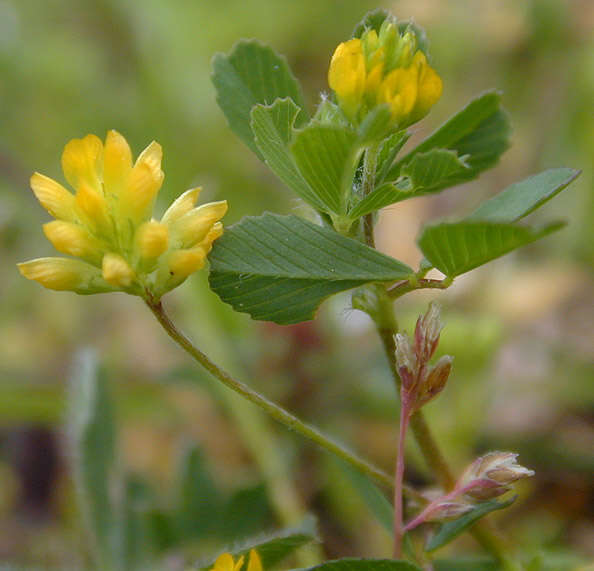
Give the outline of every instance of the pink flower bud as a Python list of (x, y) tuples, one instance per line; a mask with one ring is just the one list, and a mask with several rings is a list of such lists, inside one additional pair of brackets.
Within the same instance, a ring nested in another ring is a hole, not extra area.
[(436, 364), (425, 373), (424, 378), (420, 381), (417, 402), (417, 408), (421, 407), (431, 400), (441, 392), (445, 386), (451, 371), (453, 359), (451, 356), (445, 355), (440, 358)]
[(430, 360), (434, 353), (439, 342), (440, 333), (443, 326), (440, 319), (440, 307), (436, 302), (431, 302), (426, 313), (417, 320), (415, 331), (415, 349), (419, 362), (424, 364)]
[(395, 354), (399, 372), (402, 382), (402, 386), (408, 393), (413, 389), (417, 381), (418, 373), (418, 366), (417, 357), (414, 351), (407, 333), (403, 334), (397, 333), (395, 337), (396, 350)]
[(459, 517), (472, 510), (474, 506), (470, 504), (459, 502), (443, 501), (445, 502), (436, 503), (434, 507), (425, 514), (424, 521), (446, 521), (458, 518)]

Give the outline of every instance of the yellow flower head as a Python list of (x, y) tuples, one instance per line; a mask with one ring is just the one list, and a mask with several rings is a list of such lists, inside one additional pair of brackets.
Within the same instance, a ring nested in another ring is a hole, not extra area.
[(348, 119), (355, 123), (360, 123), (369, 112), (378, 105), (385, 104), (389, 106), (393, 123), (398, 128), (403, 128), (423, 118), (442, 95), (442, 83), (440, 77), (428, 63), (424, 52), (417, 48), (417, 38), (413, 29), (409, 27), (401, 33), (393, 20), (388, 18), (381, 25), (378, 35), (375, 29), (367, 29), (361, 36), (342, 43), (337, 47), (332, 58), (328, 74), (329, 85), (334, 90), (339, 105)]
[[(223, 553), (218, 557), (210, 571), (241, 571), (244, 561), (244, 556), (239, 557), (235, 562), (231, 553)], [(247, 571), (262, 571), (262, 565), (261, 560), (257, 552), (254, 549), (250, 550)]]
[(73, 193), (57, 182), (39, 173), (31, 176), (31, 187), (39, 202), (56, 219), (43, 225), (44, 234), (59, 252), (80, 259), (62, 258), (42, 258), (18, 264), (22, 275), (52, 289), (73, 291), (84, 294), (112, 291), (123, 291), (155, 300), (184, 281), (190, 274), (202, 268), (214, 240), (222, 234), (221, 219), (227, 211), (227, 201), (210, 203), (195, 207), (200, 188), (185, 191), (170, 207), (159, 222), (151, 218), (154, 204), (164, 178), (161, 168), (162, 150), (158, 143), (152, 141), (134, 162), (129, 145), (123, 136), (113, 130), (108, 133), (104, 144), (95, 134), (69, 141), (62, 155), (62, 169)]

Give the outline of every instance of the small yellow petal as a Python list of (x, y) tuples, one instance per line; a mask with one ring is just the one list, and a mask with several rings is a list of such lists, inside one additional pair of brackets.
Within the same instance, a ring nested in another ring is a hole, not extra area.
[(234, 571), (240, 571), (243, 565), (244, 561), (244, 556), (242, 555), (237, 561), (235, 564), (234, 569)]
[(398, 68), (390, 72), (383, 81), (379, 93), (379, 102), (383, 103), (387, 103), (391, 106), (392, 116), (395, 121), (402, 122), (406, 120), (408, 114), (412, 111), (417, 97), (418, 89), (418, 71), (417, 66), (412, 65), (407, 68)]
[(174, 278), (185, 278), (191, 274), (204, 267), (206, 258), (206, 252), (200, 247), (197, 248), (176, 250), (171, 253), (167, 261), (169, 270), (170, 276)]
[(252, 549), (250, 551), (247, 571), (262, 571), (262, 564), (261, 559), (259, 555), (256, 550)]
[(202, 189), (200, 187), (192, 189), (186, 191), (175, 200), (167, 210), (160, 221), (165, 224), (169, 224), (178, 219), (192, 209), (195, 205)]
[(75, 200), (74, 195), (54, 180), (41, 174), (36, 172), (32, 176), (30, 180), (31, 187), (36, 197), (42, 206), (54, 217), (58, 219), (72, 221), (74, 218), (74, 208)]
[(228, 208), (227, 201), (219, 201), (217, 202), (207, 203), (191, 210), (176, 221), (172, 226), (172, 238), (176, 244), (183, 248), (187, 248), (196, 244), (205, 238), (214, 223), (221, 219), (226, 213)]
[(110, 226), (110, 222), (107, 202), (101, 193), (85, 182), (83, 182), (79, 187), (78, 191), (75, 198), (76, 207), (81, 219), (85, 222), (92, 231), (102, 234), (109, 232)]
[(209, 231), (205, 238), (199, 242), (198, 246), (204, 249), (206, 254), (210, 253), (214, 240), (218, 239), (223, 233), (223, 224), (220, 222), (216, 222)]
[(99, 190), (102, 177), (102, 157), (103, 145), (100, 139), (94, 135), (90, 134), (81, 139), (73, 139), (66, 145), (62, 155), (62, 166), (64, 174), (68, 182), (74, 189), (78, 189), (79, 185), (84, 182)]
[(135, 277), (135, 273), (123, 257), (118, 254), (112, 253), (108, 253), (103, 257), (102, 268), (102, 273), (104, 280), (116, 287), (127, 287), (131, 285)]
[(438, 101), (441, 96), (443, 87), (441, 79), (435, 70), (429, 66), (423, 53), (419, 50), (413, 59), (413, 65), (417, 65), (419, 70), (418, 87), (418, 95), (413, 109), (411, 115), (411, 122), (417, 121), (424, 117), (429, 111), (432, 106)]
[(36, 281), (48, 289), (74, 291), (78, 293), (97, 293), (111, 289), (101, 278), (100, 270), (79, 260), (55, 257), (41, 258), (18, 264), (19, 271), (25, 278)]
[(143, 163), (148, 165), (155, 172), (161, 171), (162, 151), (162, 146), (155, 141), (152, 141), (141, 153), (138, 157), (135, 165)]
[(153, 165), (148, 162), (137, 162), (131, 172), (126, 186), (121, 195), (120, 208), (120, 213), (122, 217), (131, 219), (133, 223), (137, 223), (148, 218), (152, 210), (155, 199), (163, 181), (164, 176), (161, 170), (155, 170)]
[(214, 564), (213, 571), (234, 571), (234, 561), (232, 555), (228, 553), (224, 553), (219, 555)]
[(104, 154), (104, 169), (103, 174), (105, 194), (108, 196), (117, 196), (125, 185), (128, 177), (132, 168), (132, 155), (131, 150), (126, 140), (121, 134), (114, 130), (110, 130), (107, 135), (105, 143)]
[(102, 254), (99, 241), (94, 238), (83, 228), (76, 224), (60, 220), (56, 220), (43, 225), (43, 230), (47, 238), (58, 251), (65, 254), (88, 259), (91, 261), (96, 261), (100, 260)]
[(141, 258), (148, 259), (155, 259), (168, 249), (168, 229), (167, 225), (154, 221), (144, 222), (138, 229), (136, 235), (137, 247)]
[(328, 83), (335, 92), (342, 108), (349, 117), (354, 118), (361, 104), (366, 80), (366, 73), (365, 60), (360, 39), (356, 38), (340, 44), (336, 49), (331, 60), (328, 75)]

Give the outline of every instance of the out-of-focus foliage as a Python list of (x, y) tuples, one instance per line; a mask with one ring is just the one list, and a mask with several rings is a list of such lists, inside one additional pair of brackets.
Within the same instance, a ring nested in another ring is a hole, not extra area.
[[(588, 507), (591, 498), (594, 335), (594, 247), (592, 158), (594, 154), (594, 5), (588, 0), (485, 0), (403, 0), (391, 2), (252, 0), (227, 2), (75, 0), (0, 0), (0, 529), (0, 560), (17, 564), (81, 568), (88, 557), (62, 447), (65, 384), (74, 351), (87, 344), (96, 347), (108, 373), (120, 430), (118, 463), (125, 471), (138, 473), (156, 489), (170, 489), (179, 471), (171, 460), (190, 438), (197, 443), (224, 493), (265, 483), (277, 523), (283, 524), (306, 508), (318, 515), (326, 556), (365, 555), (382, 558), (389, 550), (390, 537), (356, 495), (352, 480), (313, 447), (265, 421), (282, 454), (272, 459), (249, 446), (227, 402), (166, 338), (140, 302), (114, 293), (92, 299), (47, 291), (19, 277), (14, 263), (34, 256), (53, 255), (39, 227), (47, 218), (28, 188), (28, 177), (37, 170), (61, 181), (59, 155), (68, 139), (115, 128), (128, 138), (136, 154), (154, 138), (163, 145), (165, 178), (161, 208), (188, 187), (203, 185), (205, 200), (229, 200), (228, 224), (265, 210), (300, 214), (302, 207), (231, 132), (215, 102), (209, 61), (217, 51), (229, 52), (236, 39), (256, 37), (286, 56), (303, 85), (310, 112), (324, 89), (331, 54), (365, 12), (381, 5), (403, 19), (412, 17), (426, 29), (431, 42), (432, 64), (444, 80), (443, 96), (428, 118), (415, 127), (414, 145), (481, 91), (500, 88), (513, 128), (512, 145), (495, 169), (470, 183), (436, 197), (420, 198), (386, 208), (378, 226), (378, 247), (415, 268), (421, 258), (413, 239), (421, 222), (430, 218), (467, 215), (485, 198), (514, 181), (550, 167), (566, 166), (585, 170), (577, 183), (536, 214), (537, 222), (566, 217), (567, 229), (461, 279), (447, 294), (419, 293), (396, 305), (401, 326), (408, 329), (430, 299), (440, 298), (446, 325), (440, 351), (456, 356), (451, 380), (441, 399), (426, 412), (453, 465), (459, 470), (477, 453), (494, 448), (515, 450), (537, 476), (500, 522), (538, 569), (538, 557), (552, 552), (563, 570), (592, 554), (594, 527)], [(165, 300), (198, 344), (243, 379), (362, 451), (389, 471), (394, 458), (396, 397), (373, 331), (362, 315), (334, 300), (315, 322), (287, 328), (251, 322), (247, 316), (235, 314), (208, 290), (205, 276), (199, 276)], [(424, 464), (411, 444), (410, 480), (427, 482)], [(288, 490), (269, 475), (275, 462), (281, 462), (293, 477)], [(262, 518), (254, 518), (254, 529), (242, 529), (243, 536), (258, 533)], [(458, 541), (442, 557), (470, 546)], [(229, 535), (208, 546), (212, 553), (223, 546)]]

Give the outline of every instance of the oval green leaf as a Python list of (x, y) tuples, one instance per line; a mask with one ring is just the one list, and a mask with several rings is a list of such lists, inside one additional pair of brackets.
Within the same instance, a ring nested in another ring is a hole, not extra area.
[(271, 48), (254, 40), (242, 40), (235, 45), (229, 54), (220, 53), (215, 55), (212, 62), (213, 72), (211, 77), (217, 93), (217, 101), (227, 119), (232, 130), (260, 157), (250, 125), (250, 113), (254, 105), (259, 104), (270, 105), (278, 98), (290, 97), (300, 110), (296, 119), (296, 125), (303, 125), (308, 119), (300, 85), (293, 74), (285, 58), (279, 55)]
[(455, 277), (501, 256), (515, 249), (535, 241), (563, 227), (565, 223), (559, 222), (552, 223), (540, 229), (535, 229), (516, 225), (486, 222), (463, 221), (456, 223), (444, 223), (426, 227), (421, 234), (418, 243), (425, 257), (432, 265), (451, 278)]
[(248, 217), (226, 230), (225, 234), (216, 241), (210, 257), (211, 271), (209, 279), (211, 288), (237, 311), (249, 313), (254, 319), (273, 321), (280, 324), (290, 324), (312, 319), (320, 303), (330, 295), (371, 282), (391, 282), (409, 277), (412, 273), (411, 268), (356, 241), (292, 215), (284, 216), (269, 213), (258, 217)]

